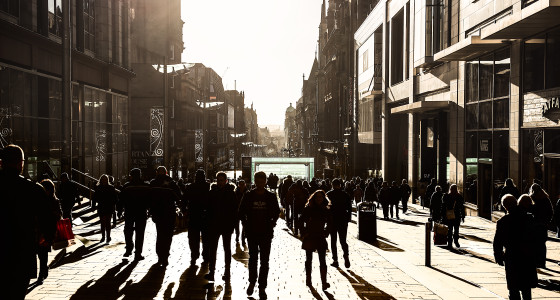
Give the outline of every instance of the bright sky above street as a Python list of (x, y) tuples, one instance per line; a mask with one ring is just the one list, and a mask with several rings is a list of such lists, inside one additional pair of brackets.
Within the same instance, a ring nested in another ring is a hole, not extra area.
[(246, 92), (245, 105), (249, 107), (253, 101), (258, 117), (258, 122), (261, 127), (268, 125), (283, 125), (285, 111), (291, 101), (294, 105), (301, 95), (302, 75), (308, 77), (315, 55), (322, 0), (317, 0), (182, 0), (182, 18), (185, 23), (183, 30), (185, 49), (182, 58), (183, 62), (195, 63), (199, 62), (214, 69), (222, 78), (226, 89), (234, 89), (236, 80), (238, 90)]

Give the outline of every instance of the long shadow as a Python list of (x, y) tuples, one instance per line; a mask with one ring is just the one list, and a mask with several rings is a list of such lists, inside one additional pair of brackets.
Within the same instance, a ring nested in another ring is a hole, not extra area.
[(378, 248), (385, 251), (392, 252), (404, 252), (404, 250), (391, 244), (390, 244), (386, 242), (390, 242), (389, 240), (384, 238), (378, 235), (376, 240), (368, 240), (362, 241), (368, 244)]
[(105, 299), (117, 299), (123, 295), (122, 291), (119, 291), (119, 287), (127, 280), (138, 262), (134, 261), (127, 265), (127, 261), (124, 261), (109, 269), (103, 276), (96, 280), (91, 279), (81, 286), (70, 299), (90, 299), (93, 297), (99, 297)]
[(433, 266), (428, 267), (430, 268), (441, 273), (466, 283), (476, 287), (480, 288), (481, 286), (475, 283), (465, 279), (458, 276), (445, 271), (440, 269)]
[[(213, 295), (214, 291), (213, 284), (209, 284), (207, 280), (203, 277), (208, 271), (207, 265), (204, 265), (200, 268), (196, 265), (192, 266), (189, 266), (181, 275), (179, 279), (179, 285), (175, 294), (175, 299), (207, 299), (208, 293)], [(171, 299), (170, 297), (165, 299)]]
[(143, 278), (137, 283), (133, 283), (129, 280), (125, 286), (120, 292), (126, 296), (122, 299), (154, 299), (157, 295), (162, 286), (165, 275), (165, 268), (164, 268), (156, 264), (151, 267)]
[(538, 282), (537, 287), (547, 290), (551, 291), (560, 292), (560, 281), (551, 279), (547, 279), (545, 280), (539, 279)]
[(472, 235), (468, 234), (460, 234), (460, 236), (472, 241), (488, 243), (492, 244), (492, 241)]
[(467, 256), (476, 258), (487, 262), (494, 263), (495, 263), (494, 259), (488, 256), (466, 249), (462, 249), (452, 248), (453, 249), (448, 249), (449, 251), (459, 255)]
[(242, 249), (241, 248), (239, 243), (236, 243), (236, 247), (235, 252), (232, 256), (236, 261), (243, 263), (246, 268), (248, 268), (248, 266), (249, 254)]
[[(423, 225), (424, 225), (424, 223), (410, 220), (402, 219), (398, 220), (392, 219), (388, 219), (383, 221), (386, 221), (391, 222), (404, 225), (418, 227), (416, 226)], [(382, 220), (384, 219), (379, 219)]]
[(462, 228), (476, 230), (486, 230), (488, 229), (473, 226), (467, 225), (465, 225), (461, 224), (460, 227)]
[(374, 286), (352, 271), (347, 269), (346, 272), (339, 268), (336, 269), (343, 275), (351, 284), (359, 298), (363, 300), (374, 299), (378, 299), (397, 300), (394, 297)]
[[(67, 264), (75, 263), (79, 261), (100, 253), (99, 249), (107, 245), (104, 243), (96, 243), (89, 247), (81, 247), (75, 250), (74, 252), (67, 256), (65, 256), (66, 252), (62, 251), (56, 256), (53, 262), (50, 266), (51, 269), (53, 269), (61, 266)], [(58, 256), (61, 255), (61, 257)]]

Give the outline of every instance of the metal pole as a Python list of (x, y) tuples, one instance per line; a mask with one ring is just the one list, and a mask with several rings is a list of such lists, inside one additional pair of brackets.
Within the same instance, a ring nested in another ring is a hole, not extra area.
[(431, 221), (425, 223), (425, 266), (431, 267), (431, 229), (432, 225)]
[(62, 127), (63, 133), (62, 154), (62, 164), (63, 172), (70, 172), (72, 168), (72, 135), (71, 131), (72, 125), (71, 115), (72, 107), (72, 86), (71, 79), (72, 66), (71, 59), (72, 53), (71, 40), (72, 34), (71, 30), (72, 26), (71, 17), (71, 1), (67, 0), (62, 4), (63, 16), (62, 20), (63, 22), (62, 38), (63, 36), (62, 47), (63, 54), (62, 69), (62, 100), (63, 105), (62, 116), (63, 120)]

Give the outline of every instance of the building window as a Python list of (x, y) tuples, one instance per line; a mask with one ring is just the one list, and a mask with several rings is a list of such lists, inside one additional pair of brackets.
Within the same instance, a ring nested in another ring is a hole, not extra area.
[(364, 72), (369, 68), (368, 55), (368, 50), (365, 50), (365, 51), (362, 56), (362, 64), (363, 62), (362, 68), (362, 72)]
[(83, 7), (84, 37), (84, 48), (91, 51), (95, 51), (95, 0), (83, 0)]
[(558, 56), (560, 49), (560, 28), (535, 37), (524, 42), (524, 53), (523, 80), (524, 92), (528, 92), (560, 87), (560, 78), (556, 72), (560, 67), (560, 56)]
[(60, 36), (62, 35), (62, 5), (61, 0), (48, 0), (48, 24), (49, 32), (55, 35)]
[(399, 83), (403, 81), (404, 61), (403, 55), (404, 53), (403, 43), (404, 39), (404, 13), (405, 12), (401, 11), (394, 16), (391, 22), (391, 84), (393, 85)]
[(426, 56), (432, 56), (436, 53), (444, 49), (450, 45), (451, 4), (452, 0), (426, 0)]
[(3, 0), (1, 1), (0, 2), (0, 11), (2, 11), (16, 17), (19, 17), (19, 0)]

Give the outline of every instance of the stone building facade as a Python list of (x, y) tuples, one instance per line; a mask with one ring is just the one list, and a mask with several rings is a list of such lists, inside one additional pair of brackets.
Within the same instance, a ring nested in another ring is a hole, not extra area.
[[(355, 34), (356, 52), (357, 102), (360, 113), (357, 130), (368, 128), (366, 122), (373, 121), (373, 130), (365, 130), (364, 136), (373, 138), (366, 141), (380, 147), (383, 176), (388, 180), (408, 179), (413, 187), (415, 197), (423, 195), (427, 179), (436, 178), (441, 186), (454, 182), (465, 196), (470, 213), (487, 218), (498, 217), (501, 213), (498, 196), (505, 179), (511, 177), (522, 192), (526, 192), (533, 182), (540, 182), (555, 200), (559, 192), (560, 181), (557, 174), (560, 167), (560, 136), (558, 95), (560, 83), (555, 74), (559, 64), (558, 47), (560, 6), (554, 2), (542, 0), (476, 1), (449, 0), (378, 1)], [(361, 118), (371, 98), (375, 102), (368, 118)]]

